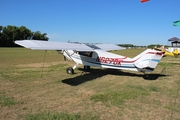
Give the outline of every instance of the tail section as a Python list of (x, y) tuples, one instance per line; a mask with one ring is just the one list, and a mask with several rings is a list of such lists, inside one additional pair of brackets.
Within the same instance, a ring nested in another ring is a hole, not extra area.
[(162, 46), (159, 48), (158, 49), (156, 45), (153, 49), (156, 49), (154, 50), (165, 52), (166, 51), (164, 46)]
[(164, 52), (155, 50), (153, 49), (148, 49), (146, 50), (132, 59), (135, 61), (134, 64), (140, 72), (149, 72), (154, 70), (157, 65), (160, 61), (164, 54)]

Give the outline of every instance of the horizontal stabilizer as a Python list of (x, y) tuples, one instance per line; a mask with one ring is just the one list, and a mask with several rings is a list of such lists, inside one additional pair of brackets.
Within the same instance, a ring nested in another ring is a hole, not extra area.
[(94, 45), (101, 49), (106, 51), (115, 50), (119, 50), (126, 49), (115, 44), (96, 44)]

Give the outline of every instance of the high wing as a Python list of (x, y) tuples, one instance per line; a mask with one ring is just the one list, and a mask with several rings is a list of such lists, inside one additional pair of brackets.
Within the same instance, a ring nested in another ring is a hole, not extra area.
[(85, 51), (94, 51), (94, 49), (99, 49), (107, 51), (114, 50), (118, 50), (125, 49), (121, 47), (114, 44), (86, 44), (74, 43), (58, 42), (54, 42), (38, 40), (16, 40), (15, 43), (26, 48), (28, 48), (34, 50), (68, 50)]
[(93, 51), (93, 49), (84, 44), (73, 43), (57, 42), (44, 41), (40, 40), (18, 40), (16, 41), (15, 42), (15, 43), (26, 48), (28, 48), (34, 50), (70, 50), (85, 51)]

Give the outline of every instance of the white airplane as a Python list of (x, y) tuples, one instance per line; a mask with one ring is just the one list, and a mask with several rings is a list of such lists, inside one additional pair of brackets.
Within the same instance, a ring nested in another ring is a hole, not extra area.
[(164, 52), (153, 49), (147, 49), (143, 52), (133, 58), (130, 58), (125, 56), (119, 55), (109, 52), (108, 51), (112, 50), (116, 50), (125, 49), (121, 47), (114, 44), (93, 44), (95, 45), (87, 44), (72, 43), (58, 42), (54, 42), (35, 40), (16, 40), (15, 43), (26, 48), (28, 48), (34, 50), (57, 50), (57, 51), (61, 50), (62, 54), (68, 59), (74, 61), (76, 64), (72, 67), (68, 67), (67, 69), (67, 73), (69, 74), (73, 74), (75, 69), (79, 64), (83, 64), (85, 70), (89, 70), (90, 66), (94, 66), (104, 68), (118, 69), (135, 71), (139, 72), (143, 72), (147, 78), (148, 77), (145, 73), (148, 72), (152, 72), (160, 61), (164, 54)]

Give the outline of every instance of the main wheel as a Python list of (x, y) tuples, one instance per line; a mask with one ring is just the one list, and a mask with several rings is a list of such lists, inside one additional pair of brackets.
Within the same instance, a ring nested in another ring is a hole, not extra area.
[(72, 67), (68, 67), (66, 72), (68, 73), (66, 74), (74, 74), (74, 69)]
[(89, 71), (90, 70), (90, 66), (86, 65), (85, 64), (84, 69), (85, 71)]

